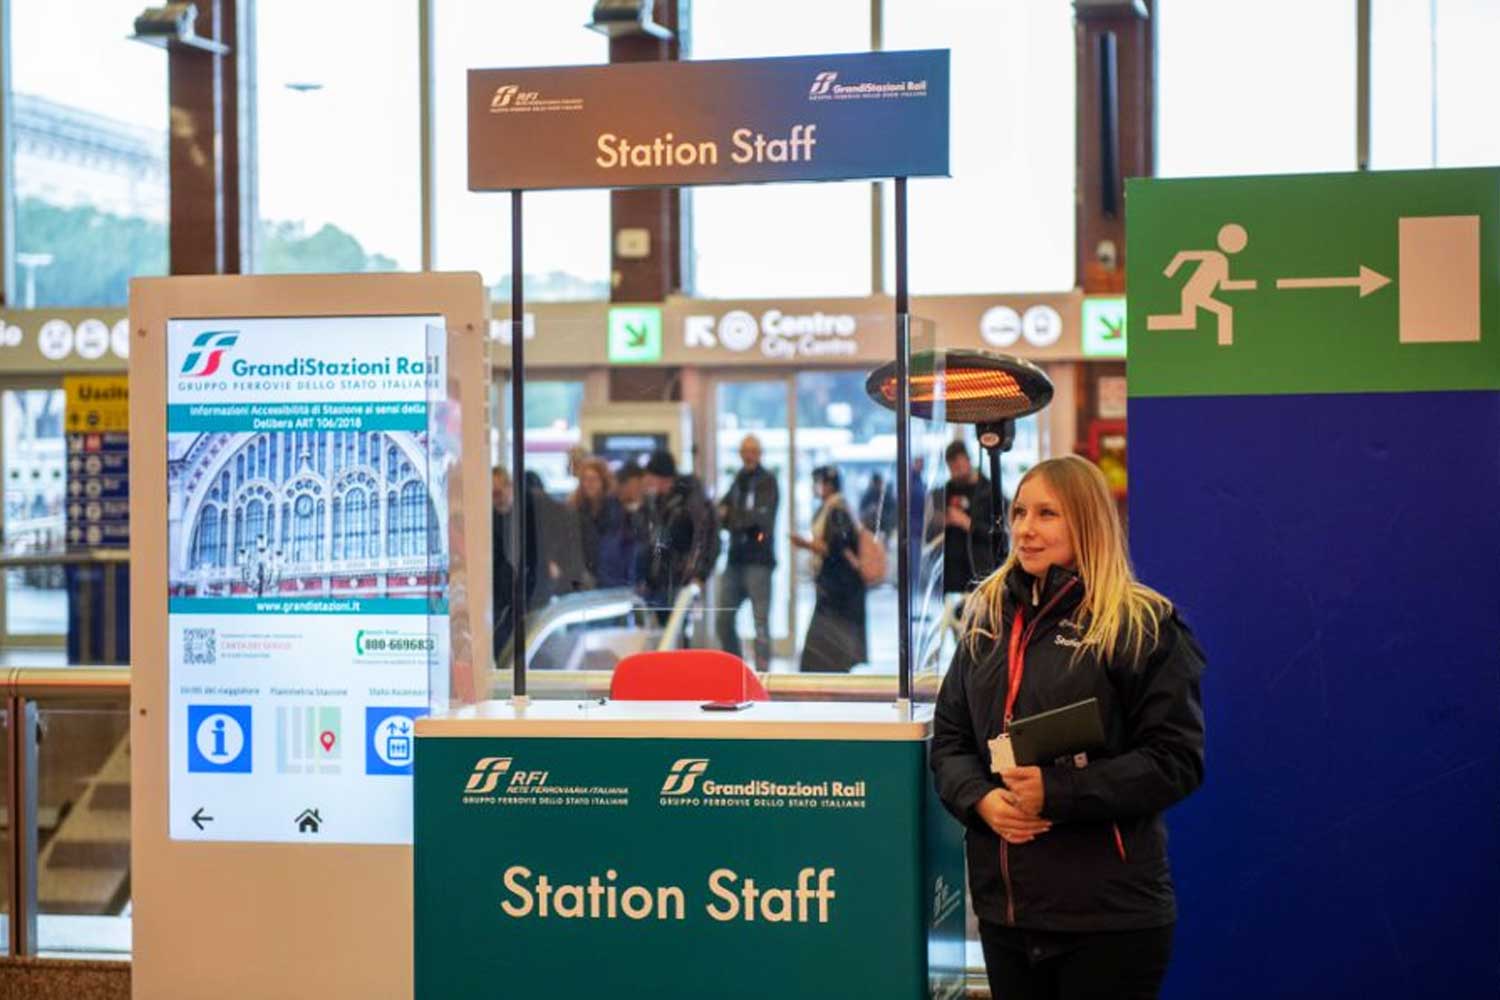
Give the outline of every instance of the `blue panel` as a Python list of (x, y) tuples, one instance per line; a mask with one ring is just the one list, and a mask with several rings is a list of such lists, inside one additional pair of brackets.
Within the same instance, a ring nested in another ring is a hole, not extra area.
[(1170, 814), (1181, 917), (1167, 996), (1177, 998), (1500, 996), (1500, 565), (1500, 394), (1478, 392), (1130, 400), (1131, 545), (1141, 577), (1176, 600), (1207, 648), (1208, 779), (1204, 789)]

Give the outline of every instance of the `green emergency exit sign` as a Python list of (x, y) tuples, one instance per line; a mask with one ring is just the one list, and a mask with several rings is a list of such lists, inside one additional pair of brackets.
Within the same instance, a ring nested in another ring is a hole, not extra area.
[(1127, 185), (1129, 389), (1132, 396), (1235, 395), (1500, 389), (1500, 169), (1488, 168), (1216, 179), (1132, 180)]
[(662, 355), (662, 310), (658, 307), (628, 307), (611, 307), (608, 316), (608, 359), (610, 363), (639, 364), (660, 362)]

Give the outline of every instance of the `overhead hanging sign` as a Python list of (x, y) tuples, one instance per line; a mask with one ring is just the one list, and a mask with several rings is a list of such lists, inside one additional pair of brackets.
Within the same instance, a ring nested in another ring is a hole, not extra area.
[(470, 190), (613, 188), (949, 175), (949, 54), (945, 49), (742, 60), (659, 62), (510, 70), (472, 69), (468, 76)]

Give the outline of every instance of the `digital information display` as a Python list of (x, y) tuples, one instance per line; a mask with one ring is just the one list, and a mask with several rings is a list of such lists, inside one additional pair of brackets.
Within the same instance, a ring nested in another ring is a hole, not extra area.
[(178, 320), (168, 322), (167, 456), (170, 832), (174, 840), (410, 844), (413, 721), (429, 709), (429, 664), (448, 662), (446, 484), (432, 481), (427, 456), (429, 391), (441, 376), (445, 358), (429, 351), (428, 326), (442, 327), (440, 316)]

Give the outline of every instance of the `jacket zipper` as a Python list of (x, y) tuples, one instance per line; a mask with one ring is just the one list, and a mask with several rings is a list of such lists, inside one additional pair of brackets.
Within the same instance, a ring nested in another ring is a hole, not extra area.
[(1127, 856), (1121, 832), (1118, 823), (1111, 823), (1115, 844), (1117, 851), (1122, 862), (1127, 862)]
[(1006, 894), (1006, 923), (1012, 927), (1015, 923), (1015, 913), (1014, 900), (1008, 862), (1008, 843), (1002, 839), (1000, 857), (1001, 861), (1002, 873)]
[[(1015, 902), (1008, 861), (1008, 842), (1002, 840), (1000, 856), (1003, 880), (1006, 897), (1006, 921), (1008, 925), (1015, 926)], [(1048, 611), (1062, 599), (1075, 583), (1076, 579), (1067, 582), (1051, 600), (1044, 605), (1024, 632), (1020, 646), (1020, 655), (1023, 662), (1026, 650), (1037, 626)], [(1008, 720), (1002, 718), (1002, 733), (1008, 726)], [(1120, 849), (1123, 860), (1123, 845)]]

